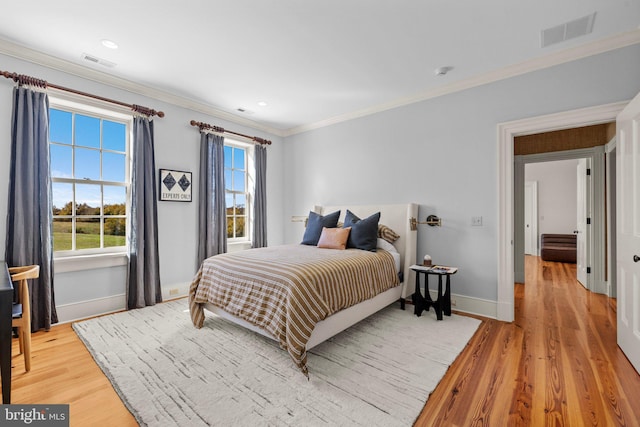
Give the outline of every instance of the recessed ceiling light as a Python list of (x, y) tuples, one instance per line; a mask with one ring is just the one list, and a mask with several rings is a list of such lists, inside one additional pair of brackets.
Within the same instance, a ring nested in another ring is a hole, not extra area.
[(102, 40), (102, 45), (110, 49), (116, 49), (118, 48), (118, 44), (111, 40), (105, 39)]
[(453, 67), (451, 66), (442, 66), (444, 67), (440, 67), (434, 70), (434, 74), (437, 75), (446, 75), (449, 71), (453, 70)]
[(259, 101), (257, 104), (258, 106), (263, 107), (267, 106), (268, 105), (267, 102), (263, 101)]

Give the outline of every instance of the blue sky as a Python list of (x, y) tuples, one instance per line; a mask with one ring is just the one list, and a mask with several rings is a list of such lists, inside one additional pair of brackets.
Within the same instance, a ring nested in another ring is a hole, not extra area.
[[(126, 124), (75, 113), (75, 123), (71, 112), (50, 108), (50, 149), (52, 178), (77, 178), (91, 180), (99, 180), (124, 183), (126, 179), (125, 161), (126, 139)], [(245, 150), (228, 146), (224, 147), (226, 188), (237, 191), (245, 192)], [(94, 207), (99, 207), (101, 194), (100, 185), (88, 184), (76, 184), (76, 204), (84, 203)], [(73, 185), (69, 183), (53, 182), (53, 203), (55, 207), (60, 208), (73, 199)], [(126, 187), (105, 185), (103, 189), (104, 205), (126, 203)], [(244, 195), (235, 195), (236, 206), (244, 206), (246, 202)], [(102, 173), (100, 167), (100, 148), (101, 124), (102, 126)], [(227, 195), (227, 206), (233, 205), (233, 195)], [(75, 162), (73, 158), (75, 152)]]
[[(125, 182), (126, 176), (125, 166), (126, 132), (125, 124), (78, 114), (75, 115), (75, 124), (73, 120), (72, 113), (54, 109), (50, 109), (50, 141), (55, 144), (50, 145), (52, 176), (62, 178), (78, 178), (92, 180), (100, 180), (118, 182)], [(76, 200), (77, 204), (86, 203), (96, 207), (100, 206), (100, 186), (93, 184), (76, 184)], [(53, 183), (53, 205), (60, 208), (72, 199), (72, 184), (64, 183)], [(126, 187), (110, 186), (104, 186), (104, 204), (124, 203), (126, 199)], [(100, 149), (101, 121), (102, 123), (102, 147), (104, 151), (102, 161), (102, 178), (100, 168)], [(72, 160), (75, 150), (75, 161)]]
[[(246, 151), (242, 149), (229, 146), (225, 146), (224, 149), (225, 173), (225, 185), (227, 189), (245, 192), (245, 180), (244, 176), (245, 162), (245, 155)], [(236, 206), (246, 206), (246, 201), (244, 195), (236, 195)], [(227, 207), (233, 206), (233, 195), (226, 195), (226, 203)], [(232, 167), (237, 170), (231, 170)]]

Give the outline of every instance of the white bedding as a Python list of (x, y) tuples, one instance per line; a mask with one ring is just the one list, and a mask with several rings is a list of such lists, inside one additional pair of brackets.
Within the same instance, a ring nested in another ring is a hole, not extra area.
[(396, 269), (396, 273), (401, 271), (401, 256), (395, 247), (384, 239), (378, 238), (377, 241), (377, 248), (380, 249), (385, 250), (393, 256)]
[[(392, 244), (379, 238), (377, 247), (386, 251), (392, 255), (397, 271), (401, 272), (404, 280), (400, 285), (392, 288), (372, 298), (350, 307), (339, 311), (329, 316), (317, 323), (307, 343), (307, 350), (314, 347), (364, 318), (397, 301), (403, 300), (414, 292), (415, 272), (409, 267), (416, 263), (417, 232), (410, 225), (418, 215), (418, 206), (414, 204), (402, 205), (341, 206), (317, 206), (314, 210), (318, 213), (334, 212), (339, 209), (344, 213), (348, 208), (357, 216), (365, 218), (377, 211), (381, 211), (381, 218), (380, 222), (394, 230), (400, 237)], [(249, 329), (273, 339), (273, 335), (258, 327), (209, 303), (204, 307), (209, 311)]]

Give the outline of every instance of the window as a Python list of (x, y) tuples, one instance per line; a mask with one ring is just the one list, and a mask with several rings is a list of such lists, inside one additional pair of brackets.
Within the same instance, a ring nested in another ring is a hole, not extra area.
[(249, 162), (251, 155), (250, 147), (235, 141), (229, 141), (225, 140), (224, 154), (225, 172), (225, 189), (227, 224), (227, 237), (230, 242), (246, 241), (250, 240), (250, 219), (249, 215), (250, 211), (251, 192), (249, 190), (250, 173), (249, 172)]
[(51, 100), (49, 132), (52, 186), (53, 242), (54, 251), (58, 256), (113, 252), (122, 252), (126, 250), (126, 237), (129, 184), (129, 147), (131, 116), (97, 108), (66, 102)]

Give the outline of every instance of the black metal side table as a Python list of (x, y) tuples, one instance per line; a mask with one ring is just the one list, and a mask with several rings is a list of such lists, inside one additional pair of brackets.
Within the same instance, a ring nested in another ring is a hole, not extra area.
[[(429, 311), (430, 307), (433, 307), (438, 320), (443, 320), (443, 314), (451, 317), (451, 299), (450, 276), (457, 272), (457, 267), (451, 267), (437, 266), (427, 267), (413, 264), (410, 268), (416, 272), (416, 278), (415, 293), (413, 294), (414, 314), (420, 317), (423, 310)], [(429, 291), (429, 276), (434, 275), (438, 277), (438, 285), (437, 298), (434, 302)], [(424, 277), (424, 297), (421, 292), (420, 277)], [(444, 293), (443, 292), (443, 277), (446, 277)]]

